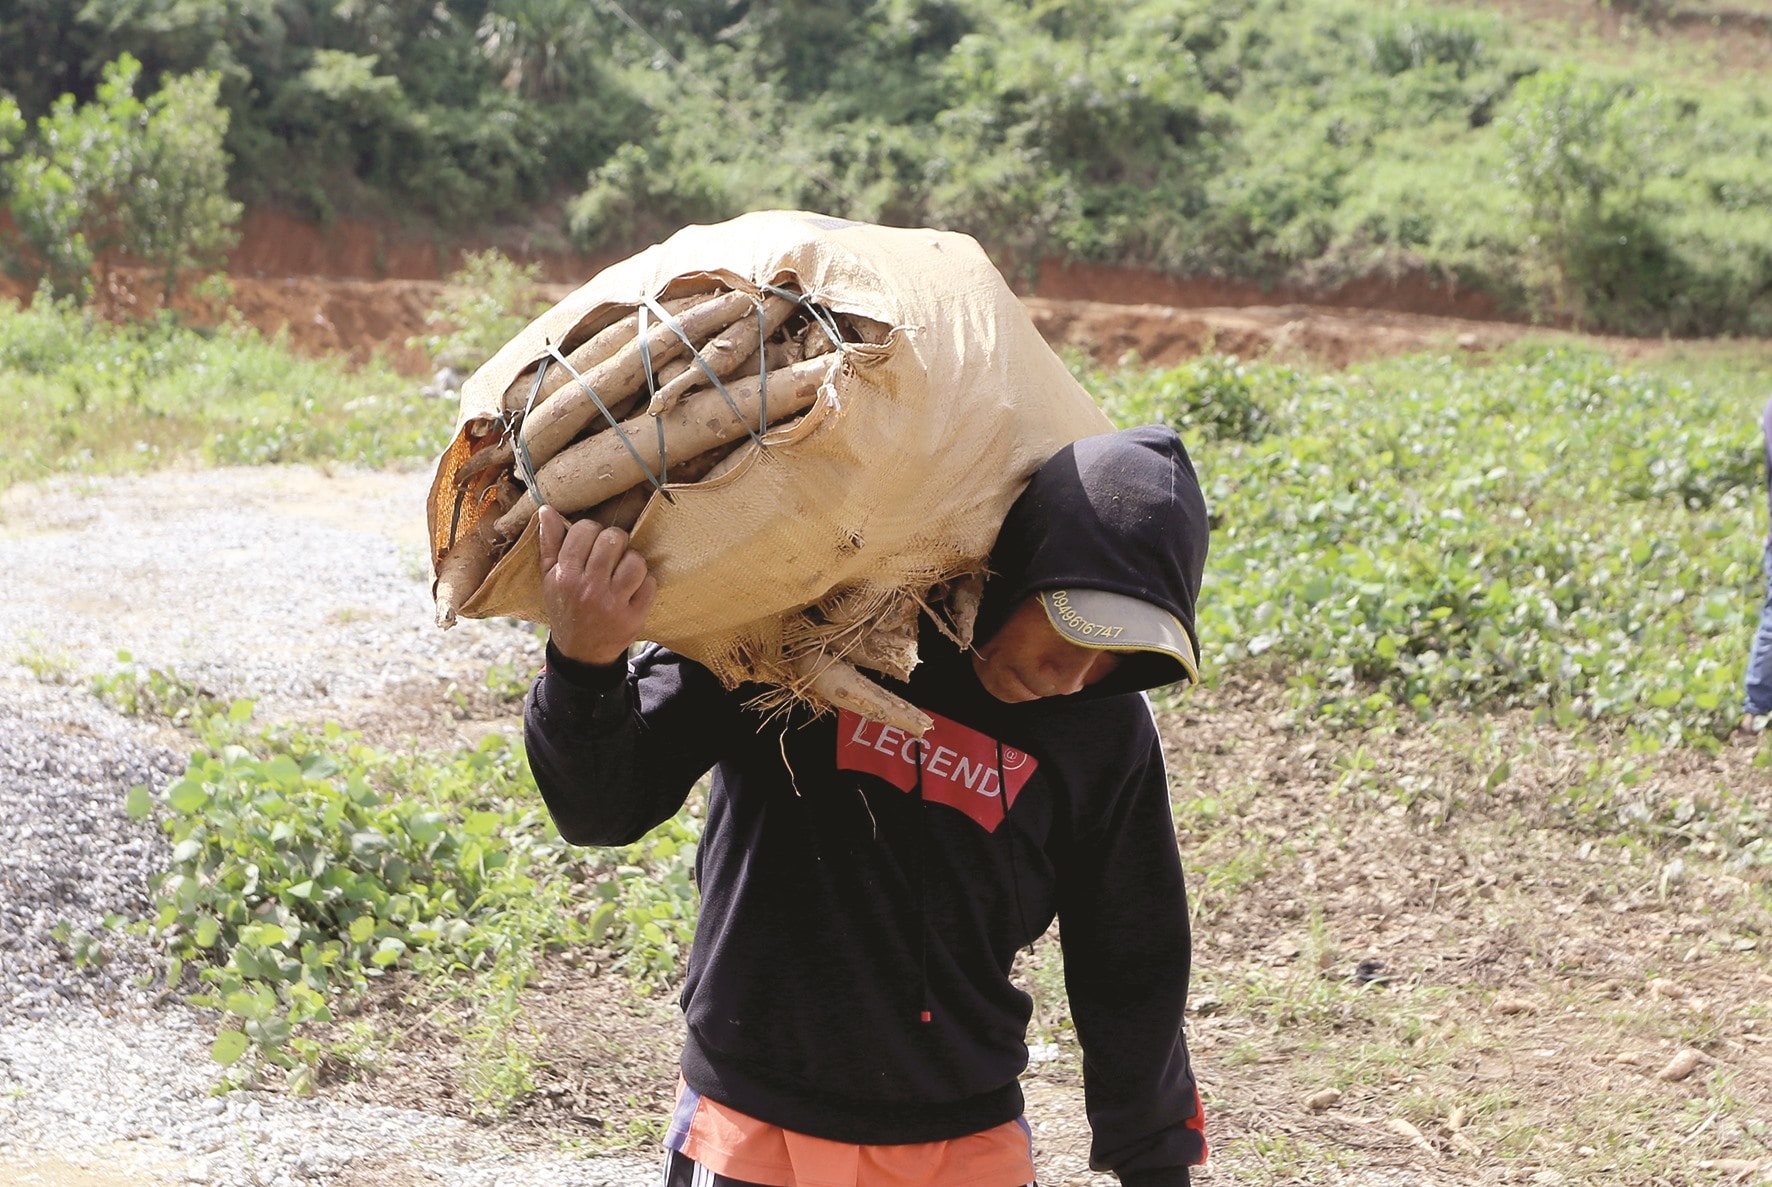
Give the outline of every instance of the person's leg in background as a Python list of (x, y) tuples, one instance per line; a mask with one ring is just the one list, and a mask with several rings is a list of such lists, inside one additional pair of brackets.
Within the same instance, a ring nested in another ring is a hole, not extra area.
[(1744, 684), (1744, 700), (1742, 729), (1757, 732), (1760, 723), (1750, 720), (1772, 714), (1772, 545), (1768, 545), (1763, 557), (1763, 566), (1766, 582), (1766, 593), (1755, 635), (1751, 644)]

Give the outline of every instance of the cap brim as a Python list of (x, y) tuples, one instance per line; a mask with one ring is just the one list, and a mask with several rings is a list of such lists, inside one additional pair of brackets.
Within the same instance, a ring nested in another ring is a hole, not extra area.
[(1103, 650), (1153, 652), (1168, 656), (1182, 665), (1191, 681), (1199, 681), (1197, 653), (1185, 629), (1176, 617), (1160, 607), (1127, 595), (1083, 588), (1040, 590), (1038, 597), (1053, 627), (1068, 641), (1087, 648)]

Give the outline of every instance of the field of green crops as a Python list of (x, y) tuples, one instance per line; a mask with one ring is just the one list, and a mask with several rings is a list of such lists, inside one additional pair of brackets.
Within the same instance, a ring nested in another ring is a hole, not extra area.
[(1628, 362), (1569, 342), (1519, 346), (1488, 359), (1415, 355), (1331, 374), (1209, 356), (1165, 372), (1095, 376), (1093, 386), (1119, 422), (1166, 421), (1182, 428), (1202, 474), (1215, 524), (1201, 624), (1216, 670), (1248, 670), (1285, 682), (1312, 714), (1350, 725), (1393, 715), (1524, 706), (1568, 726), (1600, 718), (1669, 738), (1720, 733), (1733, 723), (1744, 652), (1761, 596), (1760, 558), (1767, 513), (1759, 414), (1772, 391), (1772, 355), (1751, 351)]

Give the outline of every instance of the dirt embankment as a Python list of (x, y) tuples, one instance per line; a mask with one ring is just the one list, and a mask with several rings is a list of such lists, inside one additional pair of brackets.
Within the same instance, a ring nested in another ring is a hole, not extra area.
[[(443, 240), (417, 231), (342, 219), (324, 227), (269, 210), (256, 210), (244, 217), (241, 242), (230, 255), (229, 272), (238, 279), (306, 277), (362, 281), (440, 281), (457, 269), (468, 252), (496, 248), (512, 258), (535, 264), (546, 283), (575, 286), (631, 252), (585, 253), (571, 251), (558, 237), (529, 229), (494, 230), (471, 241)], [(1037, 269), (1037, 279), (1023, 289), (1024, 295), (1051, 301), (1196, 308), (1298, 305), (1363, 308), (1467, 319), (1501, 320), (1500, 312), (1486, 295), (1418, 275), (1365, 279), (1330, 288), (1264, 286), (1247, 281), (1174, 277), (1154, 270), (1048, 260)]]
[[(1152, 365), (1168, 365), (1211, 349), (1251, 357), (1274, 354), (1342, 366), (1367, 356), (1436, 347), (1484, 350), (1517, 338), (1526, 328), (1503, 321), (1486, 297), (1418, 277), (1364, 281), (1329, 291), (1266, 290), (1249, 283), (1178, 278), (1147, 270), (1061, 263), (1044, 266), (1024, 297), (1037, 325), (1053, 345), (1078, 349), (1107, 364), (1131, 354)], [(406, 341), (424, 330), (423, 316), (466, 251), (491, 247), (535, 264), (557, 298), (625, 254), (584, 255), (524, 232), (494, 233), (473, 244), (445, 244), (387, 227), (344, 221), (322, 228), (260, 210), (248, 216), (230, 268), (240, 315), (266, 331), (283, 326), (297, 349), (362, 358), (378, 350), (415, 375), (426, 371), (428, 359)]]
[[(1133, 355), (1150, 365), (1169, 365), (1211, 349), (1248, 357), (1300, 358), (1339, 367), (1370, 356), (1433, 348), (1486, 350), (1521, 337), (1530, 328), (1503, 322), (1357, 308), (1298, 304), (1190, 307), (1161, 304), (1126, 304), (1030, 297), (1024, 299), (1036, 325), (1054, 347), (1078, 349), (1105, 365)], [(408, 341), (426, 331), (425, 315), (442, 293), (441, 281), (332, 279), (310, 275), (275, 278), (235, 277), (233, 307), (244, 320), (266, 332), (283, 331), (297, 350), (318, 355), (344, 355), (361, 362), (379, 351), (410, 375), (426, 374), (430, 360)], [(560, 285), (555, 298), (569, 291)]]
[[(1419, 349), (1487, 349), (1514, 340), (1529, 328), (1504, 321), (1484, 295), (1437, 283), (1424, 276), (1362, 281), (1331, 290), (1269, 289), (1243, 282), (1178, 278), (1147, 270), (1059, 262), (1045, 266), (1023, 296), (1039, 328), (1055, 346), (1078, 349), (1107, 365), (1133, 355), (1150, 365), (1168, 365), (1210, 349), (1254, 358), (1271, 355), (1341, 366), (1369, 356)], [(267, 333), (282, 332), (299, 352), (366, 360), (378, 352), (408, 374), (425, 375), (431, 362), (411, 340), (427, 331), (425, 316), (441, 295), (444, 280), (470, 251), (493, 248), (537, 266), (551, 297), (559, 298), (626, 253), (599, 256), (575, 253), (533, 231), (495, 231), (474, 242), (447, 242), (396, 228), (342, 219), (323, 228), (270, 210), (249, 213), (228, 269), (234, 295), (227, 306), (184, 304), (203, 322), (236, 315)], [(136, 316), (156, 304), (157, 282), (146, 275), (123, 270), (111, 274), (97, 301), (110, 316)]]

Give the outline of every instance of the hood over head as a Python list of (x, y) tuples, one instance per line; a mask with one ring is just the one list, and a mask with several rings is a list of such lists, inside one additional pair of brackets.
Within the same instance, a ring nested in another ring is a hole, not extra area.
[(1194, 469), (1179, 436), (1167, 428), (1153, 424), (1081, 439), (1061, 449), (1036, 472), (1007, 514), (990, 557), (991, 570), (974, 637), (986, 642), (1023, 600), (1038, 593), (1056, 630), (1075, 643), (1126, 652), (1114, 672), (1077, 696), (1096, 696), (1155, 688), (1172, 682), (1198, 680), (1196, 606), (1208, 544), (1207, 511)]

